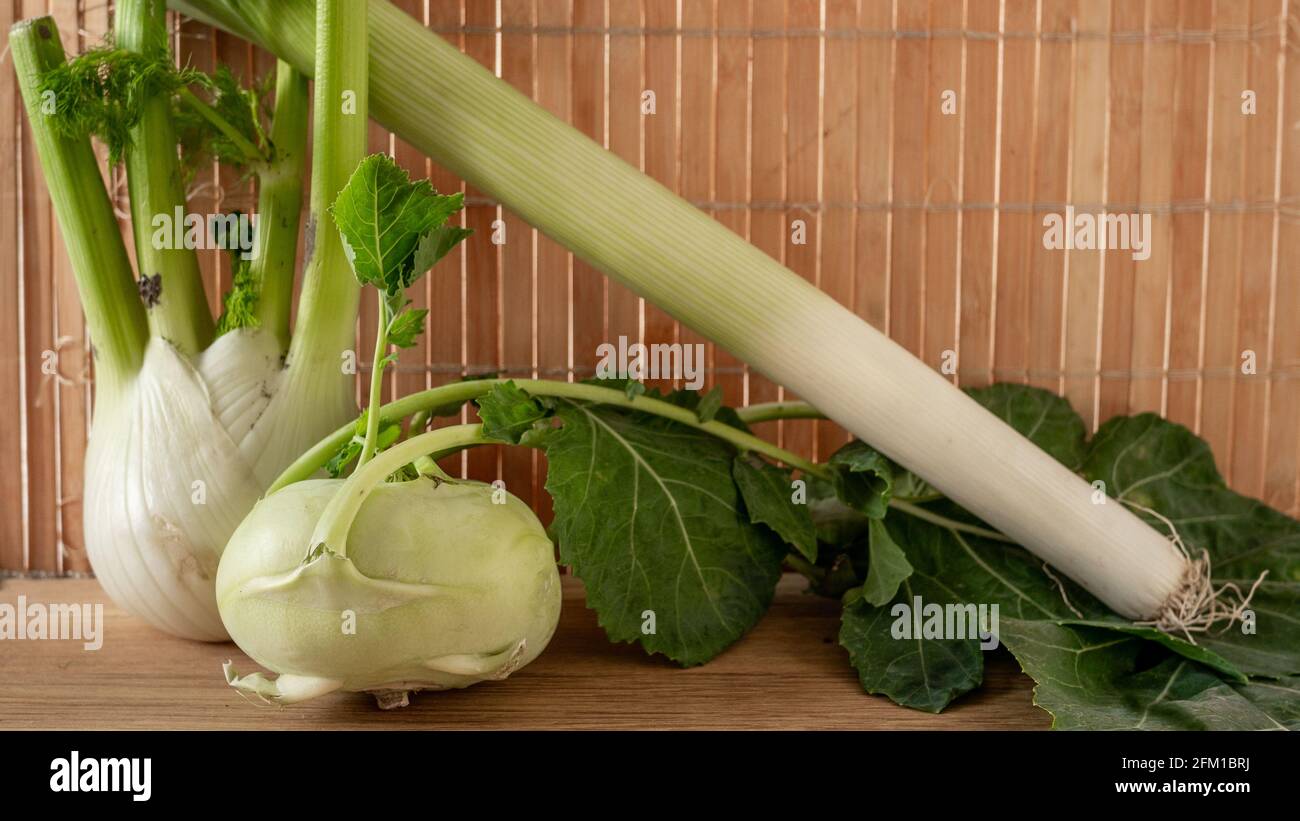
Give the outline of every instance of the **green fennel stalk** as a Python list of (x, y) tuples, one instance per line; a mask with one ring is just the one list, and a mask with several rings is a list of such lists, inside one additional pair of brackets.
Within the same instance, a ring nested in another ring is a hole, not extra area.
[[(197, 253), (184, 247), (159, 248), (154, 244), (155, 217), (173, 221), (178, 208), (184, 214), (185, 195), (177, 150), (177, 135), (172, 122), (170, 101), (162, 94), (145, 101), (139, 122), (132, 130), (125, 156), (136, 257), (141, 279), (156, 277), (161, 289), (155, 304), (149, 305), (147, 313), (151, 332), (172, 342), (181, 351), (191, 356), (203, 350), (212, 340), (215, 326), (204, 291)], [(142, 54), (167, 53), (166, 6), (164, 0), (121, 0), (116, 8), (115, 35), (118, 46)]]
[(315, 38), (314, 93), (313, 155), (301, 309), (287, 358), (290, 364), (309, 358), (328, 358), (337, 363), (340, 353), (354, 346), (353, 323), (339, 323), (338, 316), (356, 316), (360, 289), (351, 273), (340, 238), (328, 210), (364, 155), (368, 137), (368, 52), (366, 4), (339, 0), (322, 0), (325, 4)]
[(54, 128), (44, 107), (39, 87), (41, 74), (64, 64), (65, 56), (54, 20), (44, 17), (21, 22), (11, 30), (9, 44), (42, 171), (69, 255), (90, 334), (95, 347), (96, 385), (96, 413), (111, 403), (140, 366), (148, 332), (145, 313), (138, 295), (128, 256), (89, 136), (67, 137)]

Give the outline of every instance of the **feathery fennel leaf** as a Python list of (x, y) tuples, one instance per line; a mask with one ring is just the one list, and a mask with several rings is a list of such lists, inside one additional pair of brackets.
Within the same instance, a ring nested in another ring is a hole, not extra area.
[(230, 289), (224, 296), (223, 301), (224, 309), (217, 323), (216, 332), (218, 336), (239, 328), (256, 327), (260, 324), (256, 311), (260, 288), (260, 283), (251, 263), (237, 252), (231, 254), (232, 280)]
[(145, 54), (105, 45), (88, 51), (45, 73), (40, 79), (41, 92), (53, 101), (54, 109), (50, 121), (57, 131), (70, 137), (95, 136), (108, 147), (110, 164), (117, 164), (130, 143), (130, 131), (139, 121), (148, 102), (193, 84), (206, 85), (211, 81), (203, 72), (188, 68), (178, 69), (165, 49)]

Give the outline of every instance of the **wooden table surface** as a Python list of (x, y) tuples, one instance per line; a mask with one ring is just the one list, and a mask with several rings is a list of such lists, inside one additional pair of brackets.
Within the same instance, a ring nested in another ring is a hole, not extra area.
[(986, 656), (985, 685), (937, 716), (906, 709), (861, 691), (844, 650), (837, 645), (837, 604), (805, 595), (798, 577), (783, 579), (771, 611), (754, 631), (708, 665), (683, 670), (632, 645), (611, 645), (584, 604), (580, 582), (565, 576), (563, 616), (555, 638), (540, 658), (505, 681), (484, 683), (465, 690), (418, 694), (404, 710), (380, 711), (368, 695), (335, 694), (284, 709), (250, 703), (224, 683), (220, 663), (231, 658), (242, 673), (256, 668), (233, 644), (204, 644), (177, 639), (156, 631), (112, 605), (94, 579), (0, 580), (0, 602), (15, 603), (21, 593), (31, 602), (104, 603), (103, 648), (85, 652), (80, 641), (0, 641), (0, 729), (155, 729), (461, 728), (902, 729), (1028, 729), (1049, 727), (1049, 717), (1031, 703), (1031, 684), (1004, 650)]

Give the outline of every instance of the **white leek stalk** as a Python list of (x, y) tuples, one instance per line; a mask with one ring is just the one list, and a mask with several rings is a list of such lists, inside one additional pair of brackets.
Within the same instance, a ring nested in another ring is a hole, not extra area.
[[(551, 115), (388, 2), (368, 3), (371, 38), (371, 103), (377, 120), (586, 260), (803, 397), (853, 433), (877, 447), (1074, 579), (1120, 614), (1137, 620), (1166, 616), (1200, 579), (1199, 572), (1169, 541), (1115, 501), (1095, 505), (1090, 486), (966, 396), (916, 358), (810, 284), (658, 184)], [(313, 3), (305, 0), (171, 0), (172, 7), (252, 39), (304, 71), (311, 70)]]
[[(225, 543), (268, 485), (301, 451), (355, 415), (352, 375), (341, 366), (352, 341), (359, 292), (333, 228), (320, 230), (306, 272), (297, 328), (289, 341), (288, 318), (298, 232), (307, 85), (305, 76), (283, 63), (278, 69), (274, 137), (279, 148), (262, 169), (254, 268), (262, 284), (257, 313), (261, 326), (232, 330), (214, 339), (192, 250), (159, 250), (137, 229), (137, 249), (145, 272), (161, 275), (161, 297), (145, 314), (89, 139), (59, 135), (42, 110), (40, 75), (65, 62), (57, 28), (48, 17), (16, 25), (10, 43), (38, 154), (70, 257), (96, 353), (96, 403), (87, 459), (84, 515), (87, 552), (98, 578), (115, 603), (166, 632), (197, 640), (226, 640), (215, 597), (216, 569)], [(318, 95), (311, 221), (330, 220), (325, 210), (364, 152), (367, 131), (364, 41), (344, 50), (348, 29), (336, 26), (322, 39), (323, 63)], [(150, 225), (150, 214), (178, 206), (176, 147), (164, 102), (147, 108), (128, 152), (134, 220)], [(119, 41), (148, 49), (145, 37), (165, 36), (161, 0), (126, 0), (118, 5)], [(356, 114), (343, 115), (337, 102), (344, 89), (356, 92)]]

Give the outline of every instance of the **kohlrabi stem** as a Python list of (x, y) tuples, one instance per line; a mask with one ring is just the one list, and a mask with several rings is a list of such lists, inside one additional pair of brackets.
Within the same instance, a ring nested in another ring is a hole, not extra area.
[[(410, 395), (382, 406), (377, 405), (372, 393), (372, 409), (378, 407), (380, 412), (369, 414), (368, 425), (396, 421), (433, 408), (471, 400), (487, 393), (496, 385), (512, 381), (528, 395), (562, 398), (620, 406), (663, 417), (709, 433), (744, 451), (757, 452), (811, 475), (824, 479), (832, 478), (832, 470), (825, 465), (814, 463), (745, 432), (719, 422), (701, 422), (693, 411), (664, 401), (644, 396), (629, 398), (624, 391), (587, 384), (542, 380), (487, 379), (453, 383)], [(288, 485), (308, 478), (319, 470), (339, 448), (355, 434), (355, 425), (350, 423), (315, 445), (285, 470), (267, 490), (267, 496)], [(995, 531), (951, 519), (900, 499), (891, 499), (890, 506), (904, 513), (945, 528), (1003, 542), (1012, 542), (1005, 536)], [(396, 460), (382, 475), (386, 476), (416, 457), (400, 459), (391, 455), (399, 448), (442, 432), (470, 427), (464, 425), (451, 428), (444, 428), (416, 436), (379, 454), (366, 468), (383, 459), (383, 464)], [(454, 451), (458, 446), (440, 443), (436, 448), (427, 448), (416, 455)], [(480, 437), (465, 441), (460, 447), (501, 443)]]
[(255, 242), (256, 255), (252, 263), (260, 288), (256, 310), (260, 326), (274, 332), (283, 352), (288, 350), (290, 342), (290, 309), (293, 289), (302, 200), (302, 178), (306, 148), (308, 113), (308, 82), (306, 76), (284, 61), (277, 61), (273, 120), (270, 135), (272, 158), (259, 174), (258, 215)]
[(426, 429), (430, 418), (430, 413), (428, 409), (424, 409), (418, 411), (411, 415), (408, 428), (408, 436), (412, 436)]
[(290, 364), (312, 357), (322, 362), (338, 363), (343, 352), (353, 348), (359, 289), (329, 209), (365, 154), (368, 137), (368, 66), (367, 3), (350, 0), (321, 0), (316, 7), (315, 41), (316, 45), (312, 175), (306, 246), (306, 262), (298, 321), (291, 344), (289, 359)]
[(469, 424), (437, 429), (403, 441), (381, 452), (368, 462), (355, 470), (330, 500), (317, 523), (309, 544), (309, 555), (322, 545), (340, 556), (346, 556), (346, 538), (352, 523), (369, 493), (404, 465), (433, 452), (461, 448), (489, 442), (482, 436), (482, 425)]
[(381, 407), (382, 401), (383, 373), (386, 354), (388, 330), (390, 318), (386, 300), (381, 296), (378, 300), (378, 320), (371, 376), (371, 381), (367, 411), (367, 426), (363, 448), (358, 460), (358, 469), (367, 463), (374, 454), (377, 446), (380, 423), (380, 418), (377, 409)]
[(414, 460), (413, 465), (418, 473), (424, 476), (433, 476), (444, 481), (452, 481), (452, 477), (445, 472), (430, 455), (424, 455)]
[[(367, 420), (376, 424), (402, 419), (419, 411), (471, 400), (488, 393), (493, 386), (511, 381), (530, 396), (545, 396), (593, 402), (629, 408), (665, 418), (699, 429), (727, 442), (741, 450), (757, 452), (811, 475), (826, 479), (831, 476), (829, 468), (812, 462), (741, 430), (716, 421), (702, 422), (693, 411), (664, 401), (644, 396), (629, 398), (623, 390), (587, 384), (542, 380), (488, 379), (453, 383), (410, 395), (383, 406)], [(339, 447), (354, 435), (354, 425), (347, 425), (311, 448), (281, 474), (268, 490), (268, 494), (294, 482), (308, 478), (323, 466)]]
[(737, 413), (746, 424), (756, 424), (769, 421), (788, 419), (820, 419), (825, 418), (823, 414), (807, 402), (799, 401), (779, 401), (752, 405), (736, 409)]
[[(214, 321), (207, 302), (196, 252), (174, 241), (185, 233), (184, 218), (186, 201), (168, 95), (160, 95), (144, 103), (139, 123), (131, 130), (131, 142), (125, 154), (133, 231), (140, 277), (157, 277), (160, 286), (155, 303), (146, 307), (151, 333), (166, 339), (186, 354), (193, 355), (204, 349), (213, 339)], [(164, 0), (119, 0), (115, 12), (115, 36), (118, 47), (144, 54), (167, 52), (166, 6)], [(182, 216), (182, 225), (175, 225), (178, 211)]]
[(900, 499), (890, 499), (889, 506), (906, 514), (947, 529), (1006, 543), (1015, 543), (1012, 539), (996, 531), (960, 522), (933, 512), (917, 505)]
[(148, 333), (144, 310), (140, 301), (127, 252), (88, 136), (73, 138), (62, 136), (52, 127), (51, 114), (45, 111), (39, 85), (40, 75), (66, 62), (57, 27), (50, 17), (42, 17), (17, 23), (10, 32), (9, 44), (36, 150), (73, 271), (95, 353), (97, 410), (113, 402), (113, 396), (139, 370)]
[(177, 93), (180, 99), (219, 131), (238, 148), (243, 156), (244, 164), (256, 168), (268, 159), (264, 151), (248, 140), (208, 103), (201, 99), (187, 88), (181, 87)]

